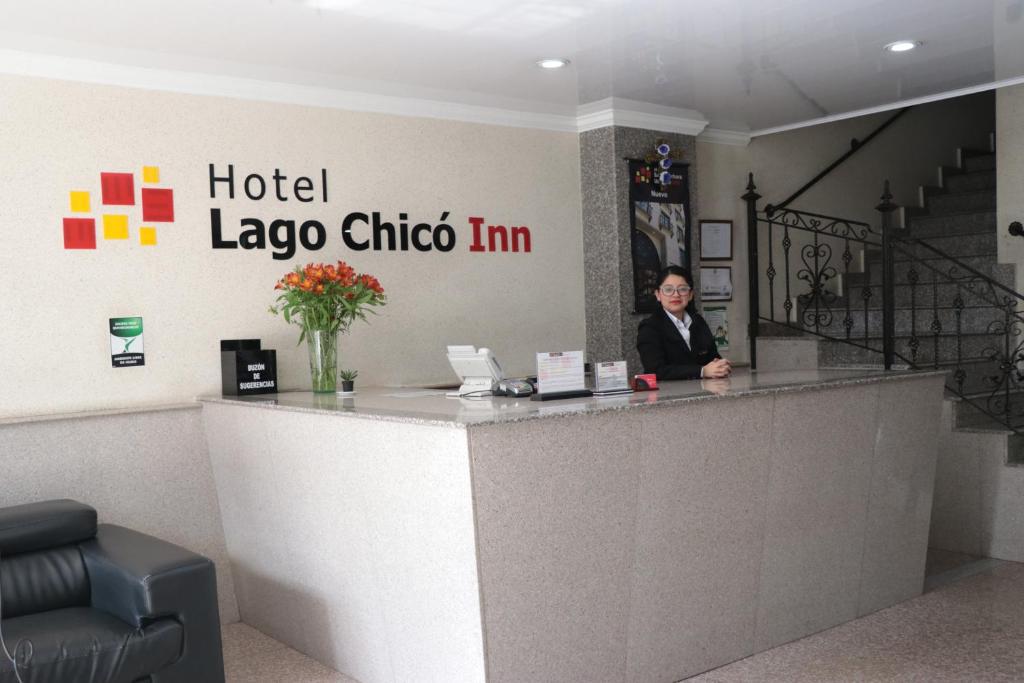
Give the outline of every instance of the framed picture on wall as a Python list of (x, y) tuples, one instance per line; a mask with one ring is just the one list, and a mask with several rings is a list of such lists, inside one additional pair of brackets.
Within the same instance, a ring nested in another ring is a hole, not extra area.
[(701, 261), (710, 260), (732, 260), (732, 221), (722, 220), (701, 220), (699, 224), (700, 230), (700, 257)]
[(701, 301), (732, 301), (733, 289), (731, 278), (731, 267), (700, 267), (700, 293)]
[(634, 289), (634, 313), (650, 313), (660, 309), (655, 295), (658, 273), (667, 265), (676, 265), (689, 269), (691, 265), (690, 246), (690, 202), (688, 184), (688, 164), (673, 163), (669, 169), (671, 181), (664, 184), (658, 182), (659, 168), (642, 160), (631, 159), (627, 161), (629, 170), (631, 243)]

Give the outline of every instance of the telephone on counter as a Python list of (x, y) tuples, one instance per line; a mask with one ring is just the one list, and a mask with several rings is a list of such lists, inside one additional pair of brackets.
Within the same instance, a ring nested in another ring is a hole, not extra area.
[(447, 349), (447, 356), (453, 370), (463, 383), (454, 396), (465, 396), (470, 395), (477, 396), (492, 395), (500, 381), (504, 378), (504, 374), (493, 353), (488, 348), (482, 347), (478, 350), (473, 345), (449, 345)]
[(487, 395), (520, 397), (529, 396), (534, 392), (534, 386), (530, 381), (514, 379), (505, 379), (504, 373), (491, 350), (484, 347), (478, 349), (468, 344), (458, 346), (448, 346), (448, 359), (453, 369), (463, 383), (457, 392), (450, 394), (452, 396), (478, 397)]

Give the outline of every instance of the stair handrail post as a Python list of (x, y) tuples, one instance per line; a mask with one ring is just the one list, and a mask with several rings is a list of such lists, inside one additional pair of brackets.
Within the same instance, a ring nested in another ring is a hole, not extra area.
[(750, 351), (750, 365), (752, 371), (756, 370), (756, 348), (759, 329), (759, 289), (757, 215), (757, 201), (762, 197), (756, 191), (752, 171), (748, 176), (747, 192), (741, 197), (746, 203), (747, 209), (747, 245), (748, 267), (748, 295), (749, 309), (748, 332)]
[(893, 203), (889, 180), (884, 181), (884, 187), (880, 203), (875, 207), (881, 214), (882, 252), (882, 283), (883, 305), (882, 309), (883, 323), (883, 352), (884, 366), (885, 370), (891, 370), (894, 362), (895, 354), (895, 277), (893, 245), (894, 241), (892, 215), (899, 206)]

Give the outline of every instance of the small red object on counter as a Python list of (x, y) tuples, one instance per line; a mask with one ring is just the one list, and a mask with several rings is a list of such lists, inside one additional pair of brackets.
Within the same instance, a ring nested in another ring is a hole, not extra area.
[(639, 391), (658, 390), (656, 374), (639, 374), (634, 376), (632, 383), (632, 387), (634, 391)]

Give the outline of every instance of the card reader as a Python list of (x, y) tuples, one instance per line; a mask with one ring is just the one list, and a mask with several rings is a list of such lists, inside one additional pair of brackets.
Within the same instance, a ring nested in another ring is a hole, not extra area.
[(519, 397), (528, 396), (533, 393), (533, 387), (531, 383), (523, 380), (501, 380), (498, 384), (494, 395), (499, 395)]

